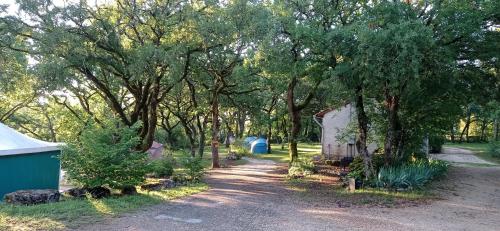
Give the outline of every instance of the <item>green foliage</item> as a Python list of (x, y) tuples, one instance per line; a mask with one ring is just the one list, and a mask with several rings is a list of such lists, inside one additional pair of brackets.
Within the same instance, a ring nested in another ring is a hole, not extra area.
[(134, 186), (143, 182), (147, 169), (147, 154), (136, 150), (141, 141), (137, 136), (137, 132), (140, 127), (139, 123), (129, 127), (112, 121), (107, 123), (103, 127), (96, 125), (91, 125), (84, 130), (77, 141), (70, 143), (64, 148), (61, 158), (62, 168), (67, 171), (69, 179), (83, 186), (87, 187), (108, 186), (112, 188), (122, 188), (126, 186)]
[(238, 139), (232, 144), (231, 145), (231, 151), (236, 152), (238, 155), (245, 156), (251, 155), (250, 150), (249, 148), (244, 145), (244, 140), (240, 139)]
[(491, 142), (490, 142), (488, 147), (488, 151), (492, 157), (496, 158), (500, 158), (500, 142), (498, 141), (493, 141)]
[(202, 162), (202, 159), (197, 157), (189, 157), (191, 158), (186, 158), (183, 163), (183, 167), (185, 168), (186, 172), (187, 175), (190, 181), (196, 182), (200, 181), (205, 171), (205, 169)]
[(316, 168), (313, 161), (311, 159), (305, 158), (300, 158), (296, 161), (291, 163), (289, 168), (288, 171), (288, 176), (294, 178), (310, 175), (316, 172)]
[(446, 139), (444, 136), (432, 135), (429, 138), (429, 152), (432, 153), (440, 153), (442, 149), (443, 144), (445, 143)]
[(420, 189), (432, 180), (445, 174), (449, 166), (446, 162), (438, 160), (419, 160), (414, 162), (397, 166), (382, 167), (379, 171), (375, 186), (395, 190), (401, 190), (399, 189), (407, 190)]
[[(364, 170), (364, 165), (363, 158), (360, 156), (356, 156), (349, 166), (349, 170), (348, 177), (350, 177), (355, 178), (359, 180), (362, 180), (367, 179), (366, 178)], [(384, 162), (384, 158), (382, 154), (374, 154), (372, 157), (372, 164), (374, 171), (375, 169), (375, 174), (377, 173), (379, 169), (383, 166)]]
[(174, 167), (173, 159), (166, 157), (163, 158), (158, 160), (156, 160), (152, 161), (149, 165), (151, 170), (150, 170), (153, 176), (158, 178), (163, 177), (161, 178), (169, 177), (173, 175), (174, 170), (173, 165)]

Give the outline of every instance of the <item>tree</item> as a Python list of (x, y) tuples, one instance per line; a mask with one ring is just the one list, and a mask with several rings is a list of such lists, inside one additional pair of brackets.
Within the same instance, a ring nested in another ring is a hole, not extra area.
[[(212, 13), (208, 13), (198, 20), (197, 31), (198, 35), (202, 41), (204, 52), (195, 58), (198, 72), (198, 78), (199, 85), (203, 86), (207, 92), (210, 105), (212, 128), (211, 130), (212, 168), (219, 168), (219, 155), (218, 150), (219, 145), (220, 119), (220, 101), (223, 96), (230, 100), (232, 96), (250, 93), (257, 90), (252, 83), (256, 73), (248, 65), (244, 65), (246, 57), (250, 56), (261, 34), (265, 33), (266, 25), (266, 11), (257, 5), (254, 5), (246, 1), (235, 1), (223, 6), (215, 4), (207, 6)], [(244, 81), (246, 85), (239, 85), (236, 83)]]
[(42, 80), (56, 89), (71, 85), (75, 82), (89, 82), (125, 125), (130, 126), (140, 121), (143, 125), (139, 133), (142, 141), (141, 150), (147, 150), (152, 143), (157, 123), (157, 111), (158, 105), (175, 84), (185, 78), (184, 66), (188, 64), (189, 54), (195, 51), (186, 43), (189, 33), (183, 33), (184, 20), (191, 10), (191, 6), (180, 1), (155, 2), (147, 1), (143, 2), (117, 1), (115, 5), (92, 7), (83, 2), (62, 7), (55, 6), (49, 1), (20, 0), (20, 8), (29, 18), (7, 16), (0, 19), (3, 25), (2, 29), (13, 36), (15, 40), (32, 41), (29, 47), (20, 47), (11, 40), (3, 39), (0, 46), (30, 54), (37, 60), (36, 69)]

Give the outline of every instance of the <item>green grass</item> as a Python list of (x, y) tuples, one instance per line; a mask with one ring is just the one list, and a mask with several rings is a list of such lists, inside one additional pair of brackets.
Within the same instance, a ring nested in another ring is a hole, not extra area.
[(473, 152), (479, 157), (485, 160), (495, 163), (500, 164), (500, 158), (495, 158), (497, 157), (492, 156), (488, 149), (489, 149), (489, 144), (487, 143), (447, 143), (443, 145), (445, 146), (443, 147), (450, 147), (461, 148), (469, 150)]
[[(289, 158), (288, 147), (289, 146), (285, 145), (283, 150), (282, 147), (280, 144), (272, 144), (271, 147), (271, 154), (260, 154), (254, 155), (252, 156), (256, 158), (267, 159), (282, 163), (288, 163), (290, 159)], [(298, 146), (299, 157), (302, 158), (310, 158), (321, 153), (321, 144), (317, 143), (299, 143)]]
[(93, 199), (64, 199), (63, 201), (56, 203), (27, 206), (0, 204), (0, 230), (58, 230), (75, 228), (83, 224), (87, 224), (102, 220), (102, 219), (119, 215), (124, 213), (133, 211), (145, 206), (156, 204), (197, 193), (209, 189), (206, 184), (200, 183), (161, 191), (153, 191), (149, 192), (139, 191), (139, 194), (130, 196), (115, 196), (99, 200)]
[[(282, 163), (289, 163), (288, 145), (286, 143), (283, 150), (281, 144), (272, 144), (271, 146), (272, 154), (255, 154), (250, 156), (254, 158), (267, 159)], [(321, 143), (299, 143), (298, 146), (299, 157), (310, 158), (315, 155), (319, 155), (321, 151)], [(205, 167), (210, 167), (212, 159), (211, 154), (211, 149), (208, 145), (205, 149), (202, 162)], [(219, 158), (222, 159), (227, 155), (229, 149), (222, 145), (219, 148)], [(181, 151), (176, 151), (172, 154), (176, 158), (184, 158), (188, 156), (185, 152)], [(234, 164), (245, 164), (243, 163), (237, 162)]]

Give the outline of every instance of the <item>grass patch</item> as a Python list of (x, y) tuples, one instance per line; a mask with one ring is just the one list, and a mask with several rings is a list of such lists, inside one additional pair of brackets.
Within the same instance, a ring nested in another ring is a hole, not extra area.
[[(273, 161), (281, 163), (288, 163), (290, 159), (289, 158), (288, 147), (289, 146), (285, 145), (283, 150), (281, 144), (271, 144), (271, 154), (260, 154), (252, 155), (252, 157), (263, 159), (273, 160)], [(299, 157), (304, 158), (311, 158), (316, 155), (321, 155), (321, 143), (299, 143), (298, 146)]]
[(56, 230), (76, 228), (81, 225), (96, 222), (108, 217), (116, 216), (126, 212), (130, 212), (138, 209), (142, 207), (151, 205), (190, 195), (209, 189), (207, 185), (203, 183), (199, 183), (162, 191), (153, 191), (149, 192), (141, 191), (136, 195), (128, 196), (116, 196), (99, 200), (93, 199), (74, 199), (64, 198), (63, 201), (56, 203), (27, 206), (0, 204), (0, 230)]
[(498, 164), (500, 164), (500, 158), (494, 157), (489, 151), (489, 144), (487, 143), (448, 143), (444, 144), (444, 147), (449, 147), (460, 148), (472, 151), (473, 152), (479, 157), (485, 160)]
[[(276, 162), (283, 163), (288, 163), (289, 161), (288, 145), (286, 143), (283, 150), (281, 144), (271, 144), (271, 150), (272, 150), (271, 154), (254, 154), (249, 157), (255, 158), (272, 160)], [(321, 154), (321, 143), (299, 143), (298, 146), (299, 157), (310, 158), (316, 155)], [(204, 147), (205, 148), (202, 160), (203, 165), (207, 168), (211, 166), (212, 161), (211, 150), (211, 146)], [(227, 156), (229, 149), (222, 145), (219, 148), (219, 158), (222, 160)], [(173, 158), (179, 159), (189, 157), (184, 151), (173, 151)]]

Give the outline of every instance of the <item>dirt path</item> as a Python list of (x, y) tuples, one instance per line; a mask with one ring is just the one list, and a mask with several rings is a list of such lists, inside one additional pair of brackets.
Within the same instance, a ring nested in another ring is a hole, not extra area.
[(443, 147), (442, 153), (438, 154), (432, 154), (431, 156), (434, 158), (447, 161), (456, 164), (478, 164), (495, 165), (497, 164), (482, 159), (476, 156), (472, 151), (464, 149), (452, 147)]
[(180, 200), (155, 206), (139, 212), (108, 220), (104, 222), (81, 228), (81, 230), (204, 230), (314, 230), (480, 230), (500, 230), (500, 168), (492, 167), (485, 168), (455, 167), (451, 169), (448, 182), (437, 190), (444, 199), (425, 205), (408, 208), (337, 208), (334, 196), (320, 199), (316, 202), (297, 200), (296, 193), (283, 185), (281, 175), (276, 174), (274, 162), (250, 159), (248, 164), (231, 168), (212, 171), (206, 181), (213, 187), (208, 191)]

